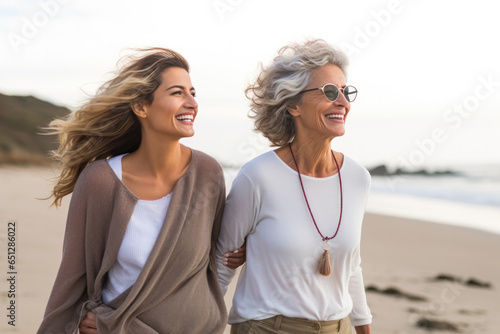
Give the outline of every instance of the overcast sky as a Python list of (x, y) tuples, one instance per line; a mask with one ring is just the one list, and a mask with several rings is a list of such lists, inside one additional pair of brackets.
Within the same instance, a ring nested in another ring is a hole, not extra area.
[(333, 142), (343, 151), (365, 164), (386, 163), (396, 166), (452, 166), (456, 164), (499, 164), (500, 86), (499, 6), (493, 1), (425, 1), (421, 0), (345, 1), (320, 0), (316, 1), (212, 0), (177, 1), (122, 1), (71, 0), (12, 1), (0, 0), (0, 92), (5, 94), (30, 95), (75, 108), (107, 78), (118, 60), (130, 48), (157, 46), (172, 48), (185, 56), (191, 64), (191, 78), (197, 90), (200, 112), (195, 129), (197, 133), (191, 144), (229, 162), (241, 162), (268, 148), (266, 142), (251, 134), (251, 122), (247, 119), (248, 105), (242, 91), (256, 75), (259, 62), (269, 63), (282, 45), (307, 38), (321, 38), (346, 50), (352, 59), (347, 82), (359, 88), (359, 98), (353, 103), (346, 136)]

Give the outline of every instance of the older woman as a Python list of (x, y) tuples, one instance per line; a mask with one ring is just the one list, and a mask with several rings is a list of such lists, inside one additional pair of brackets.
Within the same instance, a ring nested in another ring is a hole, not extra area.
[(224, 292), (235, 272), (223, 267), (225, 250), (237, 248), (247, 241), (247, 263), (240, 275), (228, 320), (232, 325), (231, 333), (351, 333), (351, 323), (358, 333), (370, 333), (371, 314), (367, 305), (360, 263), (360, 243), (362, 219), (370, 185), (370, 176), (367, 170), (344, 154), (332, 150), (332, 139), (344, 135), (346, 118), (358, 91), (346, 82), (347, 57), (320, 39), (283, 47), (272, 64), (263, 70), (256, 82), (246, 90), (250, 98), (255, 126), (278, 149), (266, 153), (250, 161), (243, 167), (234, 181), (226, 202), (218, 245), (218, 267), (220, 284)]

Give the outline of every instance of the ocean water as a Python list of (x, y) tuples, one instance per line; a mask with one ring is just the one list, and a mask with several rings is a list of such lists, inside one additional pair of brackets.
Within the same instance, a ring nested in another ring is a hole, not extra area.
[(369, 202), (367, 206), (367, 211), (372, 212), (460, 226), (473, 228), (500, 234), (500, 166), (477, 166), (473, 167), (462, 168), (453, 175), (432, 175), (428, 176), (416, 175), (386, 176), (372, 176), (372, 190)]
[(447, 200), (457, 202), (476, 204), (494, 206), (500, 208), (500, 166), (478, 166), (474, 167), (462, 168), (449, 175), (414, 175), (374, 176), (372, 179), (372, 190), (376, 192), (413, 195), (414, 196)]

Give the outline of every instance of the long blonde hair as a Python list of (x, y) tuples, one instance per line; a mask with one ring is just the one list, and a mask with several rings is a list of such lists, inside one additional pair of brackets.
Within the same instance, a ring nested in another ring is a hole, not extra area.
[(119, 63), (118, 69), (114, 78), (104, 83), (98, 90), (95, 96), (91, 97), (83, 106), (63, 119), (57, 119), (51, 122), (46, 129), (48, 134), (57, 134), (60, 142), (59, 148), (51, 153), (52, 157), (60, 164), (61, 172), (55, 181), (55, 185), (49, 198), (54, 197), (52, 205), (59, 206), (63, 197), (71, 193), (82, 170), (90, 163), (96, 160), (131, 152), (137, 150), (141, 141), (141, 129), (139, 121), (132, 110), (132, 105), (145, 102), (149, 104), (153, 101), (153, 93), (161, 83), (161, 76), (164, 70), (171, 67), (180, 67), (189, 72), (189, 66), (186, 60), (179, 54), (172, 50), (161, 48), (138, 49), (138, 54), (122, 58)]

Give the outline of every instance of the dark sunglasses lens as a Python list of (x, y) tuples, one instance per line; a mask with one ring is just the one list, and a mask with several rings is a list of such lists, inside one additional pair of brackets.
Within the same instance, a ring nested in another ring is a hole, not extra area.
[(351, 86), (347, 86), (343, 89), (344, 95), (347, 101), (352, 102), (356, 99), (357, 95), (357, 90), (355, 87)]
[(339, 91), (337, 87), (333, 85), (326, 85), (324, 88), (324, 93), (326, 97), (329, 101), (334, 102), (338, 97)]

